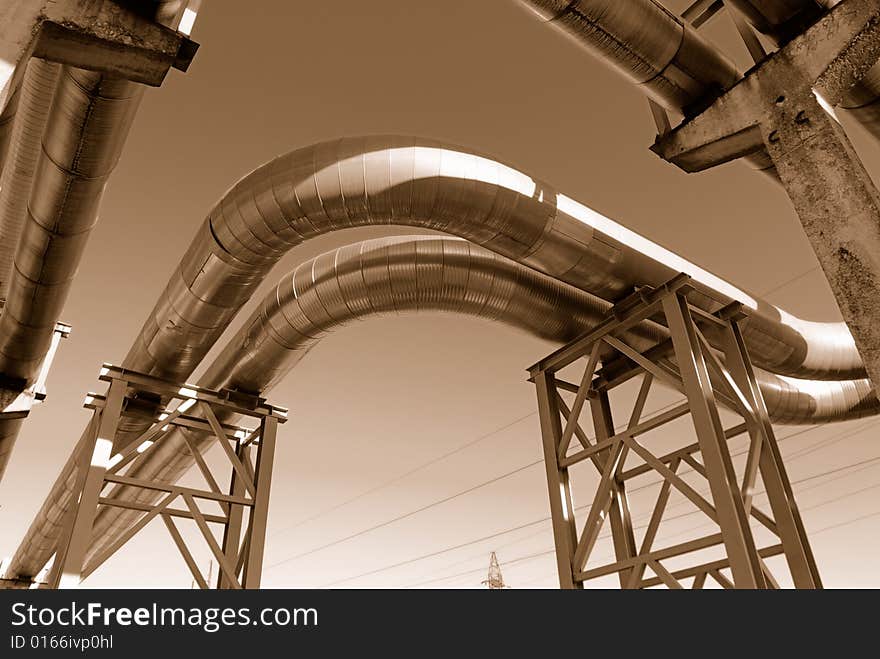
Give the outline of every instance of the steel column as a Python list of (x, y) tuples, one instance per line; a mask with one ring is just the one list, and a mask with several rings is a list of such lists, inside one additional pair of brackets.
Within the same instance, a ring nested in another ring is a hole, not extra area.
[(582, 584), (573, 581), (573, 562), (577, 535), (576, 531), (568, 468), (560, 466), (558, 456), (558, 448), (562, 433), (558, 403), (558, 395), (554, 376), (546, 371), (541, 371), (535, 376), (545, 469), (546, 471), (560, 588), (567, 589), (582, 588)]
[(82, 578), (82, 568), (90, 542), (91, 532), (101, 491), (104, 485), (104, 477), (112, 456), (113, 442), (125, 399), (126, 387), (124, 381), (114, 380), (109, 389), (106, 404), (100, 412), (95, 412), (97, 418), (93, 426), (95, 430), (93, 450), (82, 452), (79, 474), (83, 475), (79, 499), (76, 505), (69, 536), (60, 543), (61, 551), (57, 552), (56, 561), (59, 565), (56, 582), (50, 583), (54, 588), (76, 587)]
[(275, 449), (278, 420), (272, 417), (264, 417), (261, 423), (261, 433), (255, 469), (255, 492), (249, 527), (249, 537), (242, 581), (243, 588), (256, 589), (260, 587), (265, 540), (269, 498)]
[[(619, 469), (612, 475), (611, 490), (611, 503), (609, 514), (616, 559), (622, 561), (633, 557), (636, 553), (636, 545), (630, 515), (625, 483), (619, 478)], [(613, 419), (607, 391), (602, 391), (594, 394), (590, 401), (591, 410), (597, 443), (607, 440), (615, 434)], [(619, 573), (621, 588), (626, 588), (630, 578), (631, 571), (624, 570)], [(610, 457), (610, 451), (605, 451), (599, 455), (598, 459), (603, 462), (607, 461)]]
[(763, 397), (756, 386), (753, 368), (742, 336), (736, 323), (732, 323), (724, 331), (724, 349), (727, 366), (742, 391), (747, 394), (760, 423), (760, 431), (763, 444), (761, 448), (758, 466), (794, 583), (796, 588), (822, 588), (821, 580), (790, 484)]
[(742, 588), (756, 588), (765, 584), (754, 542), (737, 483), (707, 368), (686, 301), (675, 294), (664, 299), (663, 305), (673, 342), (679, 369), (690, 406), (693, 423), (702, 455), (736, 586)]
[[(239, 553), (242, 549), (240, 545), (241, 539), (242, 524), (244, 516), (244, 508), (237, 506), (229, 506), (227, 514), (227, 522), (224, 526), (222, 547), (225, 557), (234, 565), (238, 566)], [(245, 497), (245, 487), (239, 476), (233, 471), (230, 477), (231, 481), (228, 490), (229, 496), (240, 497)], [(218, 589), (229, 589), (231, 584), (222, 571), (218, 571)], [(236, 448), (236, 455), (242, 462), (246, 459), (244, 453), (249, 450), (238, 441)]]

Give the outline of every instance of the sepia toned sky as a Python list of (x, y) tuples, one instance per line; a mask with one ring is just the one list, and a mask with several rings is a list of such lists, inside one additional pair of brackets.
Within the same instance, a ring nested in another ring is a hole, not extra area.
[[(148, 91), (114, 176), (62, 318), (74, 331), (60, 348), (48, 382), (49, 398), (27, 421), (0, 490), (0, 555), (11, 555), (89, 417), (81, 403), (87, 390), (101, 389), (96, 377), (102, 362), (120, 362), (208, 209), (236, 180), (272, 157), (314, 142), (344, 135), (391, 133), (421, 135), (477, 149), (550, 182), (562, 192), (799, 316), (823, 321), (840, 318), (832, 296), (783, 190), (737, 163), (688, 176), (647, 151), (655, 135), (646, 102), (637, 90), (509, 0), (342, 0), (319, 2), (205, 0), (192, 35), (202, 46), (187, 75), (173, 70), (162, 88)], [(524, 370), (555, 347), (506, 327), (450, 315), (428, 314), (365, 321), (325, 339), (268, 398), (291, 409), (291, 419), (279, 432), (263, 583), (267, 587), (479, 587), (495, 549), (510, 587), (555, 587), (557, 580), (533, 389)], [(880, 462), (864, 462), (880, 455), (877, 420), (813, 428), (780, 427), (776, 429), (826, 587), (880, 587)], [(161, 524), (153, 523), (87, 581), (89, 586), (189, 588), (192, 579)], [(370, 237), (414, 232), (392, 228), (340, 231), (294, 249), (270, 276), (252, 303), (297, 263), (330, 248)], [(666, 541), (676, 542), (706, 521), (673, 498)], [(707, 25), (707, 33), (745, 68), (748, 56), (723, 15)], [(860, 128), (844, 121), (870, 172), (880, 172), (880, 148)], [(638, 526), (650, 515), (650, 487), (633, 495)], [(585, 472), (575, 501), (588, 504), (591, 475)], [(676, 399), (661, 390), (646, 406), (651, 411)], [(656, 446), (687, 430), (677, 425)], [(678, 12), (689, 3), (669, 0), (666, 5)], [(207, 570), (208, 550), (194, 553)]]

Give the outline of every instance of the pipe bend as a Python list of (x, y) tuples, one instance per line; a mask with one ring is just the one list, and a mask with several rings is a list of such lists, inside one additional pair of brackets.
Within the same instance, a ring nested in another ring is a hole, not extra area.
[[(463, 238), (611, 302), (640, 285), (661, 285), (682, 271), (691, 275), (700, 290), (699, 303), (711, 312), (736, 299), (752, 310), (743, 330), (757, 365), (778, 374), (815, 379), (850, 379), (864, 376), (864, 368), (844, 323), (812, 323), (797, 318), (736, 287), (564, 195), (556, 193), (552, 187), (503, 163), (431, 140), (396, 136), (372, 136), (333, 140), (293, 151), (251, 172), (230, 189), (201, 226), (123, 365), (182, 380), (221, 334), (230, 315), (240, 308), (284, 253), (309, 238), (343, 228), (394, 224), (438, 230)], [(183, 321), (188, 330), (182, 338), (179, 321)]]

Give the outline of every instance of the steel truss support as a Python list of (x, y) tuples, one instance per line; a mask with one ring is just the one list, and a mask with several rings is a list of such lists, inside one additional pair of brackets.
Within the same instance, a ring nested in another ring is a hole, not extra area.
[[(105, 364), (99, 379), (110, 383), (106, 395), (89, 393), (84, 406), (93, 411), (93, 418), (81, 440), (83, 444), (75, 491), (78, 503), (68, 512), (47, 582), (50, 588), (73, 587), (99, 567), (153, 520), (160, 517), (200, 588), (257, 589), (260, 584), (277, 425), (286, 421), (287, 410), (268, 404), (261, 398), (227, 390), (214, 391), (187, 384), (183, 385)], [(134, 469), (139, 457), (172, 440), (189, 448), (207, 487), (195, 488), (139, 477)], [(133, 526), (109, 546), (85, 562), (93, 542), (92, 531), (97, 512), (101, 506), (115, 506), (143, 513)], [(195, 524), (219, 567), (216, 583), (212, 584), (202, 574), (175, 520), (188, 520)], [(217, 441), (230, 467), (229, 486), (223, 490), (199, 449)], [(114, 440), (123, 417), (151, 418), (152, 425), (133, 441)], [(108, 485), (162, 494), (155, 503), (144, 503), (149, 497), (114, 498), (103, 494)], [(144, 394), (157, 396), (163, 405), (144, 408)], [(255, 421), (255, 427), (247, 428), (237, 424)], [(220, 526), (220, 540), (214, 535)]]
[[(622, 588), (642, 588), (660, 585), (679, 589), (685, 579), (693, 579), (689, 586), (701, 589), (709, 578), (725, 588), (778, 588), (778, 583), (765, 559), (783, 554), (795, 588), (821, 588), (821, 581), (777, 445), (777, 441), (737, 322), (745, 316), (737, 303), (712, 314), (689, 305), (689, 277), (681, 275), (658, 289), (643, 288), (619, 303), (592, 331), (563, 347), (530, 368), (530, 376), (536, 386), (560, 587), (581, 588), (589, 579), (616, 574)], [(704, 514), (717, 529), (713, 533), (657, 549), (655, 545), (673, 491)], [(628, 481), (649, 474), (660, 475), (659, 491), (640, 541), (636, 537), (627, 490)], [(658, 456), (641, 437), (689, 414), (697, 441)], [(600, 476), (584, 520), (578, 528), (573, 501), (571, 468), (588, 459)], [(670, 339), (640, 353), (627, 343), (627, 330), (647, 318), (666, 327)], [(639, 376), (642, 380), (626, 425), (615, 428), (610, 397), (613, 390)], [(682, 393), (685, 401), (646, 417), (645, 406), (654, 383), (658, 381)], [(607, 518), (610, 522), (615, 561), (595, 567), (587, 566)], [(745, 461), (738, 475), (727, 441), (744, 433), (750, 439)], [(568, 366), (586, 363), (579, 385), (558, 378), (557, 373)], [(718, 402), (742, 418), (742, 422), (724, 428)], [(769, 513), (754, 503), (759, 478), (769, 501)], [(754, 530), (759, 526), (774, 539), (768, 546), (757, 547)], [(712, 548), (724, 556), (710, 562), (691, 557)], [(581, 424), (582, 411), (588, 404), (593, 432), (591, 437)], [(562, 390), (575, 395), (570, 404), (563, 399)], [(693, 478), (708, 486), (706, 495)], [(696, 565), (681, 566), (685, 560), (696, 560)], [(664, 565), (674, 559), (675, 567)]]

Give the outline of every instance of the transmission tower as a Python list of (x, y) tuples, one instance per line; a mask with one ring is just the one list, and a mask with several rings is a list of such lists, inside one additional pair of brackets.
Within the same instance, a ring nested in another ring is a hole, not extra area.
[(489, 589), (504, 589), (508, 587), (504, 582), (499, 564), (497, 558), (496, 554), (493, 550), (490, 555), (490, 561), (487, 579), (480, 582), (487, 585)]

